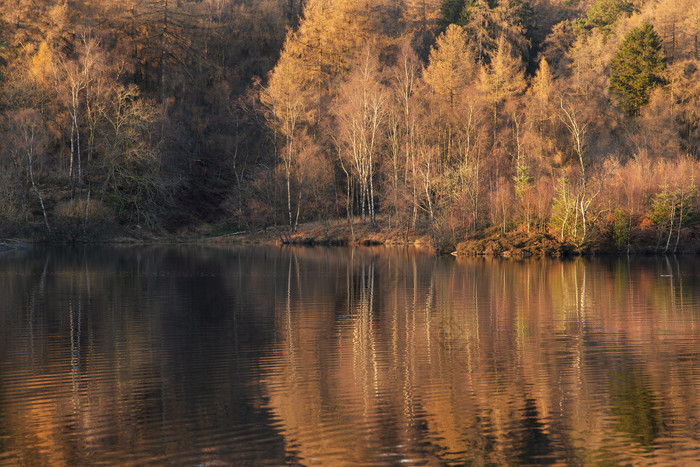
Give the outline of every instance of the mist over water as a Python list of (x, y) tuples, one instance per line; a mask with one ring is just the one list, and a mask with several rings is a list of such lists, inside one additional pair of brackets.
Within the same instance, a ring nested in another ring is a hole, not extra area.
[(0, 254), (0, 465), (278, 465), (647, 464), (683, 465), (700, 459), (700, 348), (698, 322), (700, 315), (700, 262), (691, 257), (511, 261), (439, 258), (418, 250), (382, 248), (160, 247), (42, 249)]

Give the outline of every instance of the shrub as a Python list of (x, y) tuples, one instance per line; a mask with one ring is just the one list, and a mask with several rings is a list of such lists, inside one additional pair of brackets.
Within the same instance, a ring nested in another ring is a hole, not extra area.
[(613, 218), (611, 231), (612, 239), (618, 250), (627, 249), (629, 250), (631, 231), (630, 224), (630, 217), (620, 210), (617, 210)]
[(697, 223), (697, 209), (698, 187), (694, 184), (690, 184), (685, 186), (681, 186), (673, 190), (666, 186), (663, 187), (663, 191), (655, 196), (649, 217), (659, 228), (659, 240), (662, 234), (667, 228), (668, 234), (664, 251), (668, 251), (672, 235), (675, 227), (677, 233), (675, 246), (673, 251), (675, 252), (678, 246), (682, 227), (692, 224)]
[(59, 203), (55, 208), (54, 231), (55, 240), (71, 242), (81, 242), (102, 240), (115, 234), (117, 227), (113, 211), (100, 201), (92, 199), (83, 200), (75, 199)]

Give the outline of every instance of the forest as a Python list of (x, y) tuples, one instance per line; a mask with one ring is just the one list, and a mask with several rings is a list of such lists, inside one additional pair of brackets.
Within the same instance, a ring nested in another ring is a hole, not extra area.
[(660, 251), (671, 251), (693, 238), (700, 211), (700, 192), (694, 174), (700, 167), (700, 4), (694, 0), (33, 0), (9, 0), (0, 4), (0, 238), (18, 237), (61, 242), (96, 241), (125, 235), (149, 238), (205, 232), (253, 232), (269, 227), (292, 233), (302, 224), (339, 222), (431, 234), (436, 245), (453, 244), (473, 231), (543, 232), (579, 248), (603, 240), (623, 250), (636, 233), (645, 232)]

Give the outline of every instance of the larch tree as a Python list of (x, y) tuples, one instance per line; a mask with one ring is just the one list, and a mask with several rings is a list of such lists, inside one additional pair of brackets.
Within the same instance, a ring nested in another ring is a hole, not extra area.
[(436, 45), (431, 52), (429, 63), (423, 74), (423, 79), (436, 98), (436, 103), (434, 115), (437, 119), (434, 130), (437, 130), (439, 150), (438, 154), (444, 162), (449, 163), (455, 155), (455, 138), (461, 127), (462, 115), (457, 106), (463, 102), (465, 90), (474, 83), (477, 72), (477, 67), (474, 56), (466, 44), (467, 34), (461, 26), (454, 24), (448, 27), (444, 34), (439, 37)]
[(534, 26), (534, 13), (528, 2), (523, 0), (469, 0), (462, 2), (463, 8), (458, 18), (454, 23), (463, 26), (467, 32), (471, 44), (479, 60), (488, 61), (492, 53), (498, 46), (499, 37), (505, 37), (514, 50), (518, 50), (524, 59), (528, 58)]
[(558, 77), (566, 76), (570, 71), (568, 66), (570, 62), (568, 55), (569, 51), (576, 40), (571, 21), (566, 20), (558, 23), (553, 26), (551, 31), (541, 44), (541, 54), (547, 61), (551, 68), (552, 74)]
[(495, 20), (493, 11), (487, 0), (474, 0), (473, 4), (468, 5), (469, 9), (469, 13), (465, 22), (465, 27), (469, 32), (469, 40), (471, 45), (477, 56), (478, 61), (486, 61), (489, 57), (489, 53), (494, 47), (496, 39), (493, 34), (494, 24)]
[(443, 101), (454, 107), (456, 101), (467, 85), (471, 83), (476, 73), (476, 68), (474, 56), (467, 46), (467, 35), (462, 27), (452, 24), (447, 29), (437, 40), (435, 45), (430, 54), (429, 61), (423, 75), (424, 80), (436, 95)]
[[(261, 99), (272, 112), (273, 118), (271, 122), (274, 130), (279, 131), (285, 138), (284, 148), (279, 154), (284, 167), (287, 189), (287, 207), (290, 227), (294, 227), (292, 181), (294, 167), (301, 153), (297, 143), (299, 135), (304, 132), (315, 134), (320, 124), (327, 116), (330, 101), (340, 92), (341, 83), (345, 82), (355, 63), (364, 63), (364, 82), (356, 76), (353, 80), (357, 86), (370, 85), (376, 70), (368, 68), (366, 57), (367, 43), (372, 42), (377, 54), (383, 53), (391, 43), (383, 32), (388, 26), (382, 21), (390, 12), (393, 3), (386, 0), (375, 2), (364, 0), (341, 1), (337, 0), (311, 0), (305, 5), (303, 18), (297, 30), (289, 33), (277, 64), (270, 74), (268, 84)], [(369, 203), (371, 221), (374, 222), (373, 161), (377, 147), (364, 141), (358, 148), (356, 168), (361, 186), (363, 203)], [(378, 132), (379, 118), (384, 111), (383, 102), (374, 109), (374, 131)], [(366, 94), (360, 102), (367, 104)], [(361, 125), (354, 130), (361, 130)]]
[(548, 121), (550, 122), (553, 114), (555, 113), (552, 104), (552, 95), (554, 91), (554, 82), (547, 59), (543, 57), (540, 61), (538, 69), (534, 77), (528, 90), (528, 100), (530, 104), (528, 108), (530, 119), (534, 123), (540, 144), (540, 154), (544, 153), (546, 135), (549, 129)]
[(403, 7), (402, 21), (403, 27), (402, 34), (410, 38), (418, 54), (422, 57), (426, 56), (435, 39), (436, 31), (440, 30), (439, 26), (440, 22), (440, 0), (406, 0), (403, 2), (395, 2)]
[(200, 2), (188, 0), (105, 0), (97, 8), (99, 15), (115, 33), (115, 37), (121, 47), (129, 51), (134, 82), (147, 91), (158, 92), (161, 101), (166, 101), (183, 81), (190, 81), (202, 70), (197, 70), (197, 65), (201, 64), (206, 49), (207, 41), (203, 39), (202, 31), (212, 26), (203, 21), (205, 17), (198, 11)]
[(386, 20), (393, 8), (393, 2), (386, 0), (377, 1), (363, 0), (309, 0), (305, 5), (303, 18), (298, 28), (287, 37), (281, 59), (290, 54), (305, 67), (309, 76), (305, 81), (309, 85), (315, 86), (319, 96), (319, 102), (334, 93), (338, 84), (349, 73), (351, 64), (361, 55), (366, 44), (371, 41), (379, 55), (392, 44), (386, 34), (392, 27)]
[(498, 39), (503, 36), (510, 44), (513, 50), (518, 52), (524, 62), (528, 62), (530, 58), (530, 51), (532, 47), (533, 36), (533, 32), (535, 28), (535, 13), (527, 0), (500, 0), (494, 9), (494, 20), (492, 37), (497, 40), (495, 42), (496, 48), (498, 45)]
[(644, 15), (658, 32), (664, 43), (664, 52), (669, 61), (687, 59), (700, 59), (700, 3), (695, 0), (660, 0), (656, 2), (650, 2), (644, 5)]
[(290, 66), (302, 72), (297, 74), (295, 86), (315, 104), (314, 124), (318, 124), (322, 119), (326, 109), (326, 104), (335, 94), (339, 85), (349, 73), (351, 65), (360, 54), (366, 43), (373, 40), (375, 48), (381, 55), (390, 44), (383, 32), (386, 27), (382, 21), (392, 4), (387, 0), (376, 2), (365, 0), (342, 1), (338, 0), (309, 0), (304, 7), (304, 14), (301, 22), (296, 30), (290, 31), (286, 39), (277, 65), (270, 74), (270, 82), (276, 80), (276, 74), (288, 74)]
[(274, 131), (278, 131), (284, 139), (284, 145), (279, 154), (284, 169), (286, 188), (287, 212), (290, 229), (295, 230), (292, 202), (293, 196), (291, 185), (294, 171), (302, 148), (299, 147), (298, 140), (305, 128), (314, 118), (314, 106), (311, 100), (314, 74), (304, 67), (302, 61), (290, 49), (297, 45), (293, 42), (288, 42), (278, 63), (270, 77), (268, 85), (261, 96), (262, 101), (269, 109), (272, 117), (270, 122)]
[(689, 59), (672, 64), (667, 71), (668, 79), (668, 91), (671, 97), (671, 102), (675, 105), (678, 115), (676, 119), (679, 129), (680, 142), (686, 152), (696, 157), (700, 156), (700, 59)]
[(496, 140), (499, 113), (503, 104), (508, 98), (522, 93), (526, 87), (522, 64), (521, 60), (512, 54), (510, 45), (502, 36), (498, 42), (498, 46), (489, 64), (481, 66), (479, 85), (486, 96), (491, 108), (493, 117), (494, 145)]

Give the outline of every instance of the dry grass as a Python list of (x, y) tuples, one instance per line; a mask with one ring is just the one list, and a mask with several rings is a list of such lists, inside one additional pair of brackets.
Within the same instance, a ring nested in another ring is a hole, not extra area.
[(270, 227), (259, 231), (242, 234), (230, 234), (208, 238), (207, 242), (218, 243), (253, 243), (276, 244), (290, 243), (295, 244), (363, 244), (367, 245), (376, 244), (409, 244), (430, 245), (432, 241), (428, 226), (420, 224), (416, 229), (406, 228), (393, 222), (386, 216), (378, 216), (377, 221), (377, 226), (373, 227), (368, 220), (362, 221), (358, 218), (351, 223), (346, 219), (337, 219), (323, 223), (319, 222), (312, 222), (300, 224), (295, 232), (291, 232), (286, 226)]

